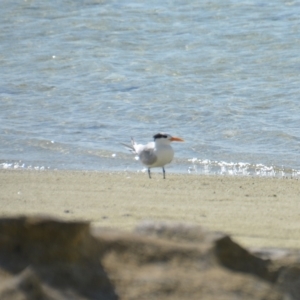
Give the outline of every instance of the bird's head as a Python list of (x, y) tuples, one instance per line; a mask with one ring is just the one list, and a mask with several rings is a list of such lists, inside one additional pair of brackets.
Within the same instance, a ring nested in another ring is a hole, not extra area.
[(179, 142), (183, 142), (184, 140), (178, 137), (174, 137), (168, 134), (164, 133), (157, 133), (157, 134), (153, 136), (154, 140), (154, 142), (159, 143), (165, 143), (169, 144), (171, 142), (175, 141)]

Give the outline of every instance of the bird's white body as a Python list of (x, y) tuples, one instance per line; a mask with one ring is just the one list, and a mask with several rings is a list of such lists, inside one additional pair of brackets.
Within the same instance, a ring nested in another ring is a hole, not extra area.
[(157, 140), (157, 141), (149, 143), (146, 145), (138, 144), (134, 143), (133, 145), (134, 149), (140, 160), (144, 165), (151, 168), (158, 167), (162, 167), (171, 162), (174, 156), (174, 151), (170, 144), (170, 141), (166, 140)]
[(131, 141), (131, 145), (122, 144), (134, 153), (138, 155), (139, 159), (148, 169), (149, 178), (151, 178), (150, 172), (150, 168), (162, 167), (165, 179), (165, 173), (164, 166), (172, 161), (174, 155), (174, 151), (170, 144), (173, 141), (183, 141), (182, 139), (168, 135), (169, 134), (159, 133), (154, 136), (154, 142), (151, 142), (145, 145), (139, 144), (136, 143), (132, 137)]

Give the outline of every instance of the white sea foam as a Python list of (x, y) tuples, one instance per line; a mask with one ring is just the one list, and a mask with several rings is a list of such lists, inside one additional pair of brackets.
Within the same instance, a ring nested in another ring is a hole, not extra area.
[(43, 171), (51, 168), (49, 167), (42, 166), (38, 166), (26, 165), (25, 163), (19, 162), (2, 162), (4, 163), (0, 163), (0, 169), (23, 170), (30, 170)]
[(300, 178), (300, 170), (284, 168), (281, 168), (273, 166), (269, 166), (262, 164), (252, 164), (244, 162), (234, 162), (216, 161), (212, 161), (208, 159), (201, 159), (193, 158), (187, 160), (192, 164), (188, 168), (187, 172), (190, 173), (208, 174), (236, 176), (247, 176), (270, 177), (283, 177)]

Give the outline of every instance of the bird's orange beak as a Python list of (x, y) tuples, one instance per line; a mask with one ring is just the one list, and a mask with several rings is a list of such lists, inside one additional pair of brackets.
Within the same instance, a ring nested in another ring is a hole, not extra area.
[(184, 140), (178, 137), (171, 137), (170, 141), (184, 142)]

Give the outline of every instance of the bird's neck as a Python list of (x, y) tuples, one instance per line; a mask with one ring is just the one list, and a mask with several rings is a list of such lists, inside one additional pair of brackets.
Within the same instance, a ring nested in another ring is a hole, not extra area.
[(170, 146), (170, 141), (166, 140), (156, 140), (155, 142), (155, 146), (157, 147), (161, 147)]

